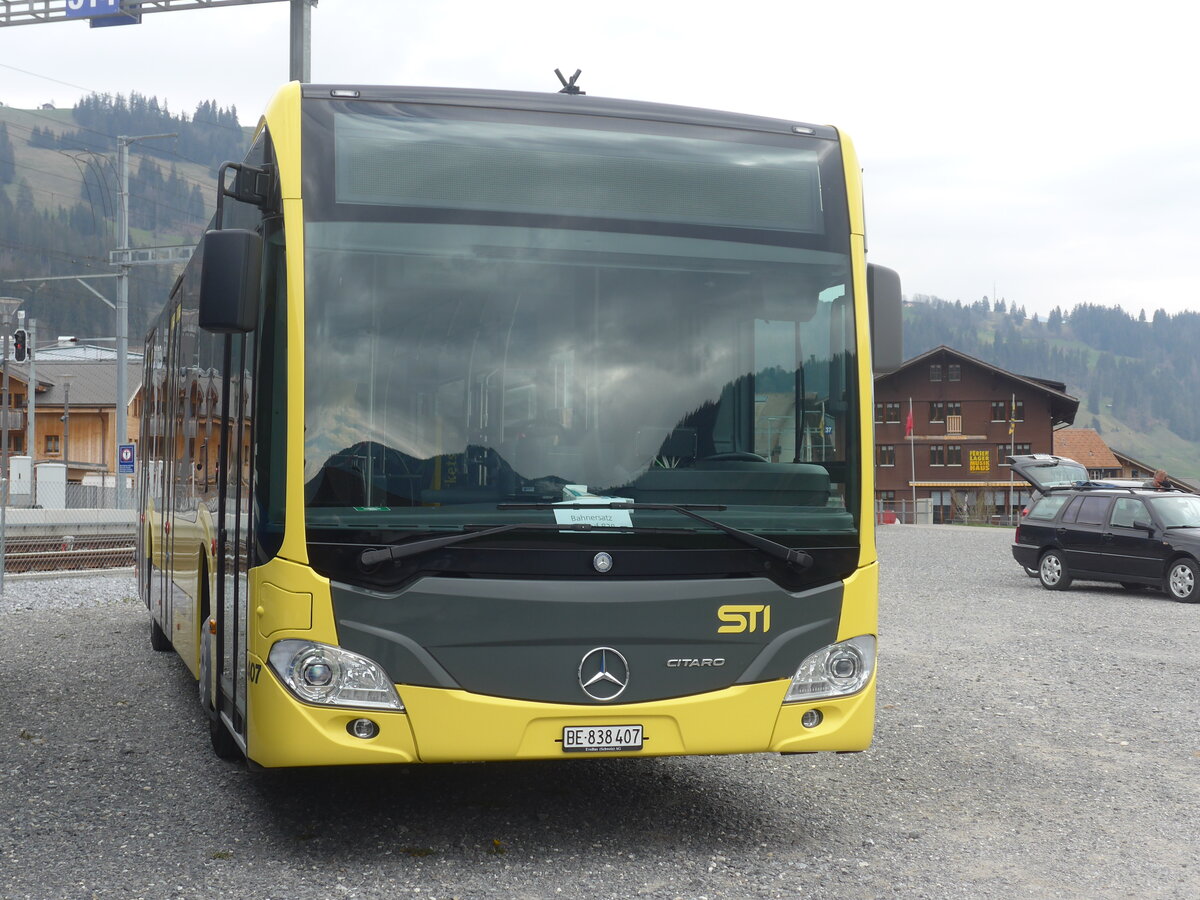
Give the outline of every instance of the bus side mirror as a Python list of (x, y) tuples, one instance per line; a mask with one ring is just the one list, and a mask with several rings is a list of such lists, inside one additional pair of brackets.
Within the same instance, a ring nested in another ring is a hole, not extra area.
[(895, 270), (868, 263), (867, 272), (868, 304), (874, 374), (884, 374), (899, 368), (903, 361), (902, 305), (900, 278)]
[(217, 333), (246, 333), (254, 330), (257, 325), (263, 245), (261, 236), (255, 232), (243, 229), (210, 230), (203, 237), (201, 267), (199, 307), (199, 326), (207, 331)]

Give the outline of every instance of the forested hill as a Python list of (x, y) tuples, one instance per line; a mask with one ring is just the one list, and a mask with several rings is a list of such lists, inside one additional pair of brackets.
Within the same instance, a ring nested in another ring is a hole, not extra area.
[(985, 298), (969, 305), (917, 294), (904, 308), (904, 352), (907, 359), (942, 344), (1017, 374), (1063, 381), (1069, 393), (1081, 400), (1075, 425), (1096, 428), (1111, 446), (1147, 462), (1162, 464), (1179, 475), (1196, 478), (1200, 467), (1200, 312), (1130, 314), (1119, 308), (1080, 303), (1067, 313), (1057, 307), (1044, 319), (1026, 316), (1024, 308)]
[[(131, 96), (91, 95), (71, 109), (22, 110), (0, 106), (0, 281), (55, 276), (102, 275), (116, 272), (108, 263), (108, 252), (117, 247), (120, 194), (117, 149), (117, 136), (174, 135), (170, 137), (134, 141), (130, 147), (130, 245), (137, 248), (195, 243), (209, 219), (215, 202), (216, 170), (223, 161), (243, 158), (248, 144), (248, 130), (239, 125), (236, 109), (210, 101), (199, 104), (193, 114), (172, 113), (166, 103), (134, 92)], [(113, 313), (84, 285), (68, 279), (40, 284), (0, 284), (1, 294), (26, 299), (23, 309), (38, 320), (39, 343), (67, 333), (81, 339), (114, 336)], [(131, 346), (139, 346), (152, 312), (163, 304), (179, 268), (170, 266), (138, 266), (131, 272), (129, 330)], [(96, 278), (87, 283), (111, 301), (115, 292), (114, 280)]]

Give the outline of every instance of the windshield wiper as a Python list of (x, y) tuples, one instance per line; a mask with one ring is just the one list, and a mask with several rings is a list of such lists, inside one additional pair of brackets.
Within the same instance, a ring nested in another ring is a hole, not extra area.
[[(728, 508), (722, 505), (689, 505), (609, 502), (605, 503), (575, 503), (499, 504), (497, 509), (580, 510), (594, 510), (601, 509), (643, 511), (663, 510), (675, 512), (699, 521), (724, 533), (736, 540), (760, 550), (796, 569), (807, 569), (813, 565), (813, 557), (805, 551), (790, 547), (764, 537), (724, 524), (694, 511), (698, 509), (722, 511)], [(572, 524), (572, 530), (581, 526)]]
[[(524, 522), (457, 532), (437, 538), (430, 538), (382, 548), (365, 550), (360, 557), (362, 566), (371, 566), (390, 560), (394, 561), (413, 556), (429, 551), (471, 540), (517, 530), (528, 531), (569, 531), (660, 532), (671, 531), (666, 529), (625, 526), (594, 525), (587, 523), (572, 523), (568, 525), (557, 523), (534, 523)], [(519, 508), (539, 508), (532, 505)]]

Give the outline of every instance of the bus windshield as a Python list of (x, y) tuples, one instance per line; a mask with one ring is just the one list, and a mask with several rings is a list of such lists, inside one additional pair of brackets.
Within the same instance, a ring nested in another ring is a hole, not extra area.
[[(309, 104), (308, 128), (332, 132), (327, 151), (309, 153), (305, 178), (305, 471), (307, 522), (321, 529), (371, 519), (407, 531), (529, 520), (530, 513), (498, 507), (515, 504), (591, 503), (710, 504), (726, 508), (708, 514), (752, 531), (789, 534), (853, 532), (858, 486), (855, 330), (845, 206), (836, 141), (644, 122), (590, 125), (577, 116), (465, 121), (461, 113), (398, 115), (394, 103), (368, 112), (327, 101)], [(704, 528), (676, 515), (671, 528)]]

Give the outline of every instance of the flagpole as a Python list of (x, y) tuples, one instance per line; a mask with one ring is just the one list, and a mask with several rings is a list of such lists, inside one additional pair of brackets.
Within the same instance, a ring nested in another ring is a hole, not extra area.
[(908, 436), (910, 440), (911, 484), (913, 507), (913, 524), (917, 524), (917, 511), (916, 496), (915, 473), (915, 428), (913, 414), (913, 404), (911, 396), (909, 399), (910, 406), (908, 418)]
[[(1009, 427), (1010, 437), (1010, 456), (1015, 455), (1015, 391), (1011, 398)], [(1010, 477), (1009, 500), (1008, 502), (1009, 510), (1010, 525), (1013, 524), (1013, 497), (1014, 483), (1012, 466), (1010, 463)]]

